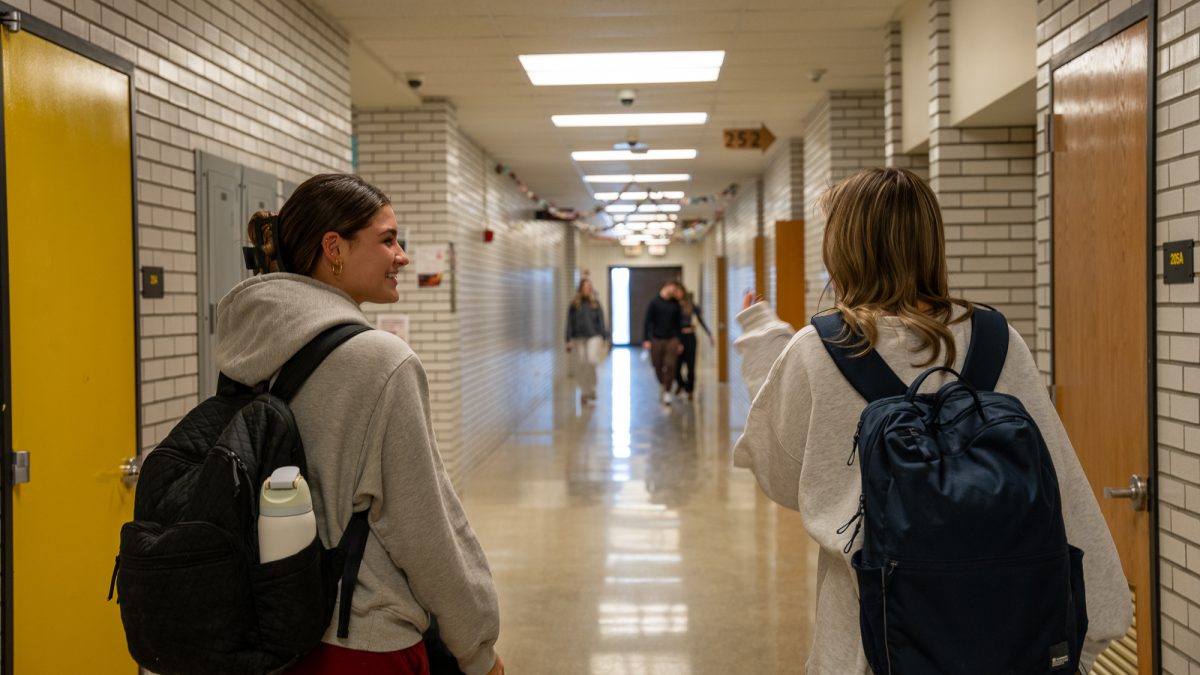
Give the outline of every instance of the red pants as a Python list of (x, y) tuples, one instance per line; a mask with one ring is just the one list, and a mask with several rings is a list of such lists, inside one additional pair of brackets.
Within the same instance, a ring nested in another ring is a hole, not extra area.
[(429, 666), (424, 643), (419, 642), (410, 648), (392, 652), (369, 652), (350, 649), (323, 643), (304, 656), (300, 661), (286, 671), (287, 675), (341, 675), (345, 674), (364, 675), (429, 675)]

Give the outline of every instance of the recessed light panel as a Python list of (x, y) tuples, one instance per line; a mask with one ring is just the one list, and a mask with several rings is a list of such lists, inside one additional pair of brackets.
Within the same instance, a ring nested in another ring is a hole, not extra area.
[(673, 160), (694, 159), (698, 154), (696, 149), (664, 149), (662, 150), (650, 150), (638, 153), (627, 151), (577, 151), (571, 153), (572, 159), (582, 162), (587, 161), (634, 161), (657, 160)]
[(660, 182), (686, 182), (691, 180), (690, 174), (608, 174), (598, 175), (584, 175), (583, 180), (587, 183), (604, 183), (627, 184), (632, 182), (642, 184)]
[(657, 113), (552, 115), (551, 120), (556, 127), (630, 127), (653, 126), (682, 125), (701, 125), (706, 123), (708, 115), (703, 112), (690, 112), (686, 113)]
[(718, 80), (725, 55), (725, 51), (678, 51), (674, 52), (629, 52), (521, 55), (517, 56), (534, 86), (709, 82)]

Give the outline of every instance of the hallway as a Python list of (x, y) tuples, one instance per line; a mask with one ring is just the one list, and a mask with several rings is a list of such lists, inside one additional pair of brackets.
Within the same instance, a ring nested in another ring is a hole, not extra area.
[(502, 623), (499, 651), (511, 672), (611, 675), (697, 675), (739, 673), (801, 673), (808, 643), (816, 554), (796, 515), (774, 505), (759, 492), (749, 472), (732, 468), (730, 453), (739, 431), (726, 421), (745, 419), (745, 411), (720, 387), (711, 368), (704, 369), (694, 404), (675, 402), (669, 411), (656, 401), (657, 388), (649, 365), (640, 359), (640, 349), (617, 349), (599, 371), (599, 402), (581, 408), (569, 379), (557, 388), (553, 400), (541, 404), (517, 431), (462, 487), (464, 506), (489, 558), (500, 596)]

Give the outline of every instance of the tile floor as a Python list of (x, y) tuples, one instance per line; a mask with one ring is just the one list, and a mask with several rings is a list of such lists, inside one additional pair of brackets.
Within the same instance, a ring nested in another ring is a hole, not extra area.
[(662, 406), (649, 363), (642, 362), (640, 349), (615, 349), (599, 374), (599, 400), (583, 407), (568, 380), (461, 488), (465, 509), (488, 554), (498, 588), (502, 613), (500, 652), (512, 675), (709, 675), (802, 673), (810, 635), (817, 550), (806, 535), (796, 513), (779, 508), (760, 494), (750, 472), (731, 467), (731, 448), (745, 417), (745, 395), (717, 385), (713, 371), (702, 373), (695, 402)]

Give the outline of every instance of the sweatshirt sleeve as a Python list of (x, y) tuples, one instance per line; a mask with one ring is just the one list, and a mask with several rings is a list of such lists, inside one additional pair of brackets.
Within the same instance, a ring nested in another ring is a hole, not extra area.
[(603, 307), (598, 301), (595, 308), (598, 315), (602, 338), (607, 342), (610, 341), (610, 335), (606, 320), (605, 319), (605, 315)]
[(1021, 380), (1034, 383), (1030, 390), (1021, 392), (1019, 396), (1041, 431), (1055, 466), (1060, 487), (1064, 521), (1069, 543), (1083, 550), (1084, 581), (1089, 622), (1082, 664), (1089, 670), (1096, 657), (1110, 642), (1124, 635), (1132, 620), (1132, 611), (1128, 586), (1116, 547), (1095, 495), (1066, 431), (1041, 382), (1032, 356), (1020, 335), (1010, 328), (1010, 345), (1008, 358)]
[[(751, 469), (763, 493), (773, 501), (789, 509), (799, 510), (799, 484), (802, 466), (801, 454), (792, 450), (804, 448), (811, 411), (811, 391), (803, 363), (797, 358), (787, 359), (787, 350), (793, 334), (791, 326), (777, 319), (769, 306), (759, 302), (736, 316), (744, 331), (734, 344), (742, 355), (743, 378), (753, 399), (743, 433), (734, 447), (734, 466)], [(780, 425), (787, 427), (782, 435)]]
[(438, 619), (441, 636), (467, 675), (485, 675), (495, 663), (499, 624), (498, 602), (487, 559), (469, 524), (441, 460), (432, 425), (426, 374), (416, 356), (408, 357), (393, 371), (371, 418), (368, 440), (372, 445), (365, 474), (360, 483), (372, 496), (369, 521), (372, 531), (396, 566), (403, 570), (418, 602)]
[(651, 327), (655, 312), (655, 302), (653, 299), (647, 307), (644, 322), (643, 341), (650, 341), (652, 336)]
[(778, 319), (769, 305), (764, 302), (759, 302), (739, 313), (736, 318), (742, 328), (742, 335), (735, 340), (735, 347), (742, 356), (742, 369), (743, 381), (748, 388), (750, 397), (754, 398), (766, 378), (769, 369), (783, 351), (795, 332), (789, 324)]
[(574, 318), (576, 310), (576, 306), (571, 305), (568, 310), (565, 329), (565, 342), (570, 342), (572, 337), (572, 332), (574, 324)]

